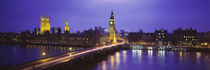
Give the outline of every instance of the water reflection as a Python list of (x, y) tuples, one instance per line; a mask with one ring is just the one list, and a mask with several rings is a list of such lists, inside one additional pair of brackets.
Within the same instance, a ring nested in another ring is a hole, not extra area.
[(179, 52), (179, 56), (182, 57), (182, 52)]
[(117, 66), (120, 62), (120, 53), (118, 52), (117, 51), (115, 55), (116, 56), (116, 60)]
[(111, 64), (111, 68), (114, 68), (114, 61), (115, 59), (113, 55), (109, 56), (112, 58), (110, 58)]
[(165, 56), (165, 50), (158, 50), (158, 56)]
[(102, 70), (107, 70), (106, 67), (107, 69), (106, 65), (106, 62), (104, 61), (102, 61)]
[(182, 52), (183, 51), (179, 52), (179, 62), (182, 63), (182, 57), (183, 59), (182, 55), (183, 56)]
[(123, 63), (126, 63), (127, 53), (127, 51), (123, 50)]
[(139, 52), (138, 51), (138, 56), (142, 56), (142, 50), (138, 50)]
[(138, 60), (141, 60), (143, 52), (142, 54), (142, 50), (132, 50), (132, 56), (134, 57), (138, 57)]
[(67, 52), (76, 51), (84, 48), (79, 47), (67, 46), (53, 46), (37, 45), (0, 45), (0, 56), (5, 56), (0, 58), (0, 66), (3, 66), (8, 64), (13, 65), (21, 64), (27, 62), (33, 61), (35, 60), (44, 58), (57, 55), (62, 54)]
[(152, 57), (153, 55), (153, 50), (148, 50), (148, 55)]
[(197, 60), (196, 63), (199, 64), (200, 64), (201, 52), (196, 52), (196, 56)]
[(198, 58), (198, 60), (201, 56), (201, 52), (196, 52), (196, 58)]
[(134, 57), (138, 56), (142, 56), (142, 50), (132, 50), (132, 54)]
[(209, 59), (210, 53), (196, 52), (179, 52), (160, 50), (123, 50), (118, 52), (117, 52), (109, 57), (108, 60), (109, 61), (105, 60), (99, 63), (99, 65), (95, 66), (97, 67), (92, 69), (96, 69), (99, 67), (96, 66), (99, 66), (103, 69), (101, 70), (178, 70), (176, 69), (183, 70), (189, 69), (200, 70), (208, 70), (210, 65), (210, 57)]

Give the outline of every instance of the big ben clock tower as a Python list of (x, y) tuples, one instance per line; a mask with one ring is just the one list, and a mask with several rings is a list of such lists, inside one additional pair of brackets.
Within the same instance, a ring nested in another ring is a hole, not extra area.
[(109, 29), (110, 33), (109, 34), (109, 38), (112, 43), (117, 43), (116, 34), (115, 21), (114, 14), (112, 10), (111, 15), (111, 16), (109, 20)]

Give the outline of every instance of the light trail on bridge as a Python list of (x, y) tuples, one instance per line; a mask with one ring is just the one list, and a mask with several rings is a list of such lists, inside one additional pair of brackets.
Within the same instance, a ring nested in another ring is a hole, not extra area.
[(65, 62), (69, 61), (70, 60), (75, 59), (82, 56), (98, 51), (109, 48), (116, 47), (118, 45), (126, 44), (124, 42), (122, 43), (112, 44), (110, 45), (97, 47), (89, 48), (79, 51), (74, 52), (70, 52), (62, 55), (56, 56), (51, 57), (43, 59), (28, 63), (21, 65), (13, 69), (29, 70), (40, 69), (45, 69), (52, 66)]

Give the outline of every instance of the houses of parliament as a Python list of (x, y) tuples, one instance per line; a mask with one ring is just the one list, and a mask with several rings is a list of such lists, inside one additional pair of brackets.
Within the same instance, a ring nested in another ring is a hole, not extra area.
[(31, 40), (31, 41), (36, 42), (46, 41), (46, 40), (51, 42), (53, 41), (57, 41), (59, 40), (63, 42), (61, 43), (64, 43), (79, 44), (79, 45), (84, 44), (99, 45), (109, 43), (117, 43), (117, 37), (115, 25), (115, 20), (113, 10), (109, 19), (109, 32), (104, 32), (103, 28), (98, 28), (96, 27), (94, 31), (92, 28), (81, 33), (80, 32), (74, 33), (70, 33), (70, 29), (68, 20), (67, 19), (65, 24), (66, 24), (64, 28), (64, 34), (61, 33), (61, 31), (62, 31), (60, 27), (51, 27), (50, 21), (50, 17), (49, 16), (45, 16), (40, 18), (40, 28), (35, 28), (34, 31), (35, 36), (36, 34), (35, 40)]
[[(45, 16), (44, 15), (44, 19), (41, 15), (40, 22), (41, 20), (40, 27), (40, 31), (39, 29), (35, 29), (36, 34), (38, 35), (39, 34), (44, 35), (46, 33), (50, 32), (51, 34), (54, 33), (61, 32), (61, 29), (59, 28), (53, 28), (51, 29), (50, 22), (50, 17), (48, 16), (49, 17)], [(69, 30), (70, 32), (70, 28), (68, 24), (68, 20), (66, 20), (66, 24), (64, 30), (65, 33), (70, 33)], [(49, 30), (53, 30), (51, 31)]]

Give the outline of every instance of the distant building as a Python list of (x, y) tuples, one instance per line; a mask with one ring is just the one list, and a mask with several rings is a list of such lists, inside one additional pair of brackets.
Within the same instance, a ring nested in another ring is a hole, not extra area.
[(141, 32), (130, 32), (128, 36), (128, 41), (131, 42), (136, 42), (141, 41), (141, 39), (143, 35), (143, 33)]
[(210, 45), (210, 32), (199, 32), (198, 35), (198, 39), (201, 46), (208, 46), (209, 43)]
[(124, 31), (126, 30), (121, 30), (120, 33), (120, 37), (127, 38), (129, 33), (127, 32)]
[(99, 27), (95, 27), (95, 30), (98, 31), (101, 36), (106, 35), (107, 35), (105, 28)]
[(20, 33), (6, 32), (4, 33), (0, 33), (0, 44), (8, 43), (19, 42), (20, 40)]
[(80, 32), (68, 35), (66, 35), (62, 36), (62, 39), (60, 41), (64, 44), (77, 45), (90, 46), (90, 47), (94, 46), (99, 45), (99, 41), (100, 37), (99, 39), (100, 35), (99, 37), (99, 32), (95, 30), (91, 29), (87, 30), (85, 30), (85, 31), (80, 33)]
[(120, 36), (123, 37), (125, 32), (125, 30), (120, 30)]
[(198, 35), (197, 30), (192, 29), (192, 28), (184, 30), (181, 29), (183, 28), (178, 28), (178, 30), (176, 30), (173, 32), (174, 42), (175, 45), (184, 46), (195, 46), (197, 44), (198, 40)]
[(149, 42), (155, 42), (154, 38), (155, 40), (154, 33), (144, 33), (142, 37), (141, 38), (142, 41)]
[(23, 42), (27, 42), (32, 39), (32, 36), (30, 30), (28, 30), (18, 33), (20, 34), (20, 38)]
[(51, 34), (60, 34), (61, 36), (61, 28), (59, 27), (54, 27), (52, 28), (51, 29)]
[(210, 31), (209, 31), (207, 32), (206, 32), (204, 37), (206, 38), (206, 41), (210, 43)]
[(50, 31), (50, 17), (47, 18), (45, 15), (43, 19), (41, 15), (40, 21), (41, 20), (40, 33), (42, 35), (46, 33), (49, 33)]
[(104, 30), (107, 36), (108, 33), (109, 35), (109, 28), (105, 28), (105, 30)]
[(33, 34), (35, 35), (39, 35), (40, 33), (40, 28), (34, 28)]
[(168, 41), (167, 43), (168, 32), (169, 31), (165, 30), (163, 28), (160, 30), (155, 30), (155, 32), (154, 32), (156, 44), (161, 45), (167, 45)]

